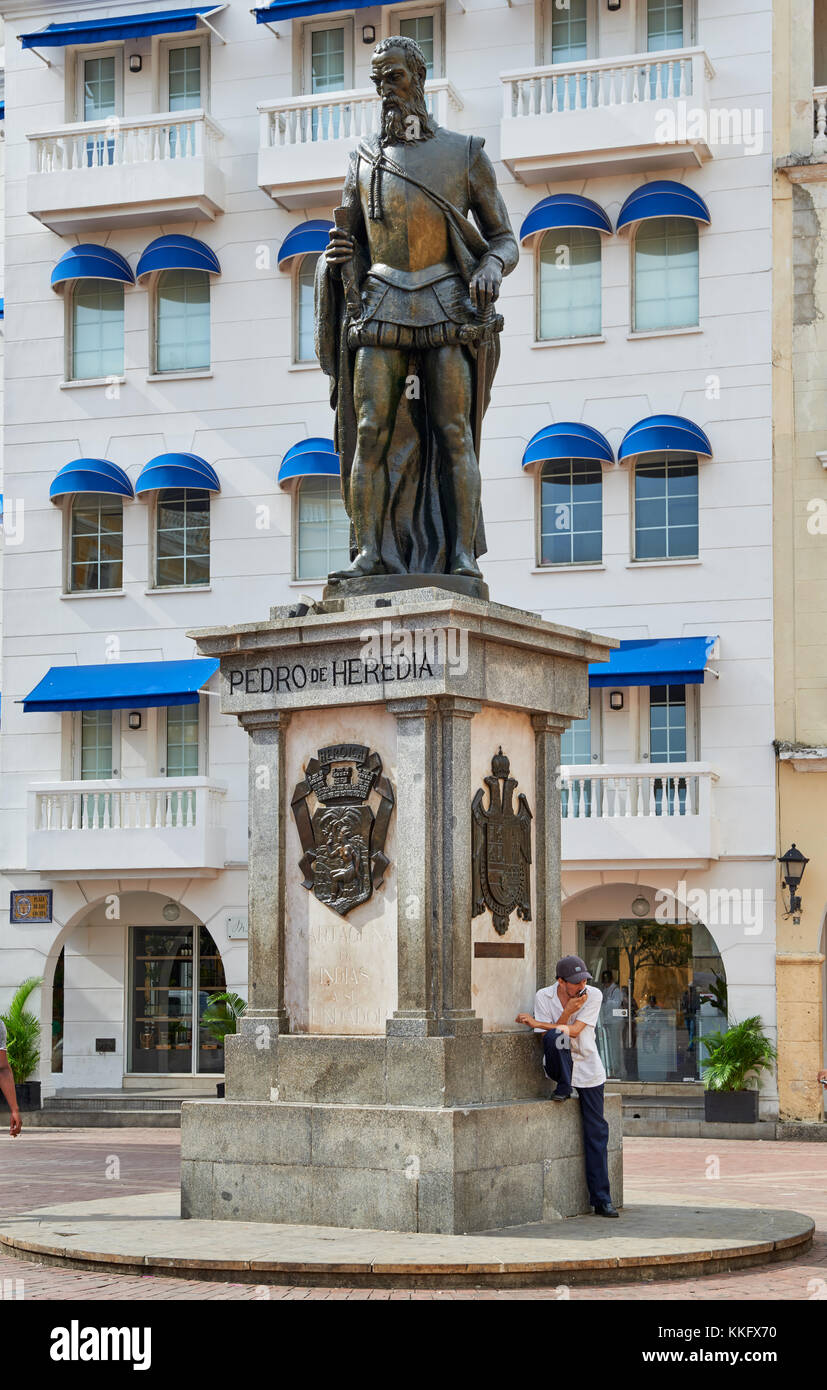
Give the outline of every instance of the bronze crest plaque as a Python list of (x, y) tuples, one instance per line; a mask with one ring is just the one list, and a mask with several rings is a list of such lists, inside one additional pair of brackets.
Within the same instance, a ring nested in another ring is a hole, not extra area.
[[(303, 886), (342, 917), (372, 896), (373, 889), (380, 886), (389, 862), (383, 851), (395, 795), (387, 778), (382, 775), (382, 760), (366, 746), (347, 743), (323, 747), (306, 765), (304, 780), (297, 785), (291, 803), (303, 851), (299, 865), (303, 874)], [(373, 792), (379, 795), (375, 812), (368, 800)], [(315, 798), (316, 808), (310, 813), (310, 798)]]
[(516, 812), (513, 807), (513, 794), (518, 784), (510, 775), (510, 762), (500, 749), (491, 762), (492, 773), (484, 779), (489, 795), (488, 809), (483, 806), (485, 793), (479, 788), (472, 802), (472, 848), (473, 894), (472, 917), (478, 916), (487, 908), (492, 914), (495, 929), (500, 936), (507, 932), (511, 913), (516, 909), (519, 919), (526, 921), (531, 919), (530, 865), (531, 861), (531, 813), (525, 796), (520, 793)]

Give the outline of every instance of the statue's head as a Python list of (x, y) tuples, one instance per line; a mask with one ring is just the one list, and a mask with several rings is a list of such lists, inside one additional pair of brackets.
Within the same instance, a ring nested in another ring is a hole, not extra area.
[(391, 36), (379, 42), (372, 56), (371, 78), (382, 100), (382, 143), (427, 139), (435, 133), (435, 127), (428, 113), (424, 89), (427, 72), (426, 62), (421, 49), (413, 39), (403, 36)]

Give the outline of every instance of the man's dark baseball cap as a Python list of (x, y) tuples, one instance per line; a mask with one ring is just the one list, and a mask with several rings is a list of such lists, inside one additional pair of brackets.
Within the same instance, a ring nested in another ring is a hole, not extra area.
[(592, 978), (591, 972), (587, 969), (585, 962), (579, 957), (575, 955), (569, 955), (559, 960), (556, 967), (556, 977), (570, 983), (579, 983)]

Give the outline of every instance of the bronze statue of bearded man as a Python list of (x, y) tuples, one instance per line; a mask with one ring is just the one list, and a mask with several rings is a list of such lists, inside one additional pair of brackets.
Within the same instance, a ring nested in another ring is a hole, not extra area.
[(375, 580), (382, 575), (451, 575), (478, 591), (482, 576), (476, 558), (486, 550), (480, 502), (479, 446), (481, 426), (498, 360), (502, 320), (494, 308), (503, 276), (517, 264), (518, 249), (482, 138), (449, 131), (436, 125), (428, 112), (424, 90), (426, 67), (421, 50), (411, 38), (391, 37), (379, 43), (372, 58), (372, 78), (382, 101), (380, 134), (364, 138), (350, 157), (340, 209), (316, 274), (316, 348), (321, 366), (331, 380), (331, 403), (336, 413), (335, 442), (340, 455), (344, 504), (352, 524), (352, 564), (330, 576), (330, 580)]

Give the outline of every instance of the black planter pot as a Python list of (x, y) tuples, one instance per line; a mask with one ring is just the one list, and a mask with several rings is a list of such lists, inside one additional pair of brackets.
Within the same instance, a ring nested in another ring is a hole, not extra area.
[(41, 1109), (41, 1081), (28, 1081), (16, 1085), (16, 1091), (19, 1111), (33, 1111)]
[(705, 1090), (704, 1095), (705, 1120), (709, 1122), (724, 1123), (757, 1123), (759, 1115), (759, 1094), (757, 1090), (725, 1091), (717, 1091)]

